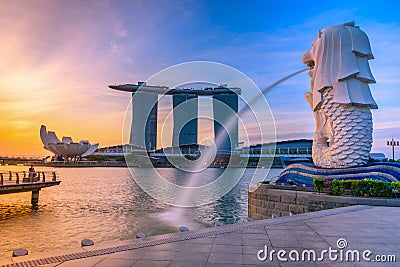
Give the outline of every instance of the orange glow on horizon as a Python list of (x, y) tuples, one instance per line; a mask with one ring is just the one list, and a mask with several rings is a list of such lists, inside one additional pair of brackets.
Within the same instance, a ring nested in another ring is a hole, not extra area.
[[(0, 155), (50, 155), (51, 153), (43, 149), (39, 134), (40, 125), (45, 124), (50, 131), (55, 131), (58, 136), (71, 136), (74, 141), (88, 140), (92, 143), (98, 143), (102, 146), (121, 144), (123, 115), (129, 100), (129, 95), (112, 91), (107, 87), (111, 79), (120, 79), (115, 68), (120, 63), (108, 38), (123, 38), (114, 32), (113, 26), (118, 21), (113, 16), (104, 14), (101, 21), (97, 20), (98, 14), (106, 12), (103, 6), (83, 3), (79, 6), (56, 4), (51, 2), (31, 3), (9, 3), (1, 2), (0, 7), (2, 14), (0, 21), (2, 27), (1, 32), (3, 39), (0, 49), (0, 113), (2, 119), (0, 125)], [(77, 16), (77, 14), (91, 14), (96, 16)], [(101, 48), (96, 48), (100, 45), (109, 44)]]

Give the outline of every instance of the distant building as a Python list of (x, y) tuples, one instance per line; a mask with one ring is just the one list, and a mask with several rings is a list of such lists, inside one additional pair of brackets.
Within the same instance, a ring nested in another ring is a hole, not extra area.
[(217, 148), (218, 153), (229, 153), (235, 150), (238, 144), (238, 120), (237, 116), (238, 112), (238, 96), (234, 94), (217, 94), (213, 95), (214, 105), (213, 103), (214, 126), (214, 131), (215, 141)]
[(186, 144), (182, 145), (173, 147), (167, 147), (158, 149), (150, 153), (151, 156), (164, 157), (162, 156), (171, 155), (185, 155), (198, 156), (200, 152), (201, 149), (205, 147), (204, 145), (196, 144)]
[(213, 96), (214, 124), (214, 133), (217, 138), (216, 143), (218, 152), (229, 154), (236, 149), (238, 142), (238, 97), (241, 93), (241, 88), (228, 88), (226, 84), (213, 88), (210, 87), (202, 89), (174, 88), (171, 89), (165, 86), (151, 86), (142, 81), (136, 84), (110, 85), (109, 88), (132, 93), (132, 120), (130, 138), (130, 144), (138, 146), (144, 146), (148, 152), (156, 150), (157, 130), (158, 94), (163, 95), (172, 95), (173, 99), (173, 118), (174, 122), (172, 140), (172, 146), (175, 147), (186, 145), (197, 144), (198, 140), (198, 96)]
[(286, 156), (295, 155), (303, 155), (305, 157), (312, 154), (312, 145), (313, 141), (306, 139), (297, 139), (299, 140), (294, 140), (280, 141), (275, 143), (271, 143), (252, 145), (251, 146), (242, 148), (239, 152), (243, 154), (265, 154), (288, 155)]
[(198, 95), (192, 94), (174, 94), (173, 97), (173, 120), (174, 118), (173, 133), (172, 146), (180, 146), (184, 145), (197, 144), (198, 140)]
[(41, 124), (40, 133), (40, 137), (45, 149), (49, 150), (54, 154), (56, 158), (61, 157), (66, 161), (74, 160), (77, 161), (81, 158), (88, 156), (95, 152), (99, 144), (91, 145), (88, 140), (82, 140), (78, 142), (74, 142), (71, 137), (62, 137), (61, 142), (53, 131), (47, 131), (46, 126)]
[(158, 98), (158, 94), (151, 92), (137, 92), (132, 94), (132, 122), (130, 136), (130, 144), (134, 144), (138, 146), (145, 146), (147, 150), (152, 150), (156, 149), (157, 131), (157, 120)]
[(96, 156), (115, 157), (124, 156), (127, 154), (146, 151), (146, 149), (142, 147), (140, 147), (133, 145), (128, 144), (124, 145), (119, 145), (100, 148), (95, 152), (91, 155)]
[[(313, 140), (307, 139), (300, 139), (296, 140), (291, 140), (281, 141), (274, 143), (258, 144), (243, 148), (237, 151), (242, 154), (249, 154), (256, 155), (258, 154), (267, 156), (274, 153), (276, 156), (280, 156), (293, 157), (294, 155), (308, 157), (312, 155), (312, 148)], [(381, 161), (384, 160), (388, 160), (384, 153), (370, 153), (370, 156), (372, 159)]]

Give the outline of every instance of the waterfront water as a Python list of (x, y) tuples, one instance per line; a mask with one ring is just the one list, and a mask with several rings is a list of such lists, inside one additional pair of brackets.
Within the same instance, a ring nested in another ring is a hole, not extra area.
[[(141, 231), (149, 235), (153, 235), (174, 232), (178, 231), (179, 226), (185, 225), (192, 229), (201, 228), (212, 226), (217, 219), (229, 224), (247, 218), (247, 189), (254, 169), (246, 169), (243, 177), (235, 188), (222, 198), (211, 204), (193, 208), (174, 208), (164, 204), (150, 197), (137, 186), (127, 168), (55, 168), (63, 182), (58, 186), (43, 189), (40, 193), (38, 209), (32, 209), (30, 204), (31, 192), (5, 195), (0, 195), (0, 258), (9, 257), (14, 249), (24, 247), (31, 253), (67, 248), (79, 247), (81, 239), (89, 238), (98, 243), (130, 239), (134, 238), (137, 231)], [(166, 168), (157, 170), (167, 179), (179, 184), (184, 183), (187, 174), (176, 169)], [(206, 177), (211, 180), (219, 175), (224, 169), (206, 169), (197, 179)], [(16, 166), (2, 166), (2, 170), (24, 170), (28, 167)], [(282, 169), (272, 169), (269, 176), (273, 177), (279, 174)], [(141, 175), (143, 169), (134, 169), (134, 175)], [(49, 168), (42, 167), (37, 169), (44, 170)]]

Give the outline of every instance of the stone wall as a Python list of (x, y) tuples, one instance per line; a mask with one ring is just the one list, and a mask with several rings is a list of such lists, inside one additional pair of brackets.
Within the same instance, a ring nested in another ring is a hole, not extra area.
[(349, 197), (343, 196), (334, 196), (323, 194), (319, 194), (313, 191), (300, 188), (296, 188), (285, 186), (281, 186), (262, 184), (254, 191), (248, 193), (248, 209), (249, 217), (257, 220), (271, 218), (274, 213), (280, 216), (286, 216), (322, 210), (349, 206), (354, 205), (389, 206), (395, 206), (400, 207), (400, 199), (372, 198)]

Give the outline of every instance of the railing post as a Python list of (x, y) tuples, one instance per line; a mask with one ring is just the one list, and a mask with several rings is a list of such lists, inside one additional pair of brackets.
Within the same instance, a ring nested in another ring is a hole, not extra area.
[(9, 171), (9, 180), (12, 180), (12, 173), (13, 172)]
[(45, 175), (43, 171), (42, 174), (43, 178), (42, 176), (42, 182), (45, 182)]
[(26, 178), (26, 171), (23, 171), (23, 176), (24, 174), (23, 178)]
[(3, 181), (4, 183), (3, 179), (3, 175), (4, 174), (0, 173), (1, 180), (0, 181), (0, 185), (3, 185)]
[(56, 181), (56, 172), (53, 172), (53, 176), (52, 181)]
[(17, 171), (16, 174), (16, 184), (19, 184), (19, 175)]

